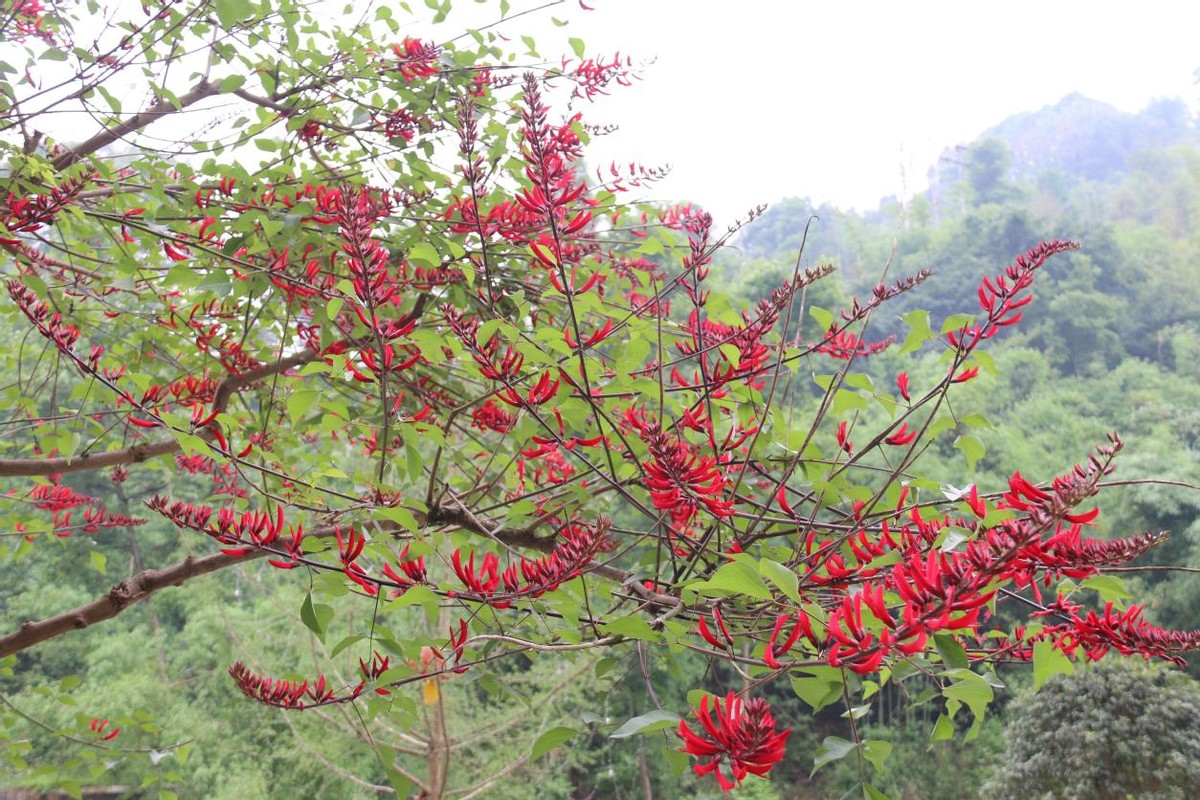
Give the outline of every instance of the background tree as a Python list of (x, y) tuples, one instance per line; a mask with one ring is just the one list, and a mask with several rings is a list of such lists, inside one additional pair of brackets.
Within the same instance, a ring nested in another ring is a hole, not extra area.
[(1132, 797), (1160, 800), (1189, 797), (1200, 774), (1200, 738), (1196, 720), (1200, 719), (1200, 687), (1187, 676), (1119, 661), (1106, 661), (1068, 676), (1058, 676), (1018, 705), (1005, 728), (1005, 757), (991, 782), (983, 787), (982, 795), (1004, 800), (1011, 798), (1051, 799), (1085, 797), (1101, 800), (1121, 800)]

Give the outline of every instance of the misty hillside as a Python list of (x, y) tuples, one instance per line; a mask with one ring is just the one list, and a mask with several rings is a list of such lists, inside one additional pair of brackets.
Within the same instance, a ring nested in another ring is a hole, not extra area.
[(973, 144), (963, 144), (946, 148), (929, 176), (934, 201), (963, 179), (968, 152), (974, 144), (996, 138), (1004, 143), (1010, 156), (1008, 167), (1011, 178), (1036, 179), (1048, 173), (1078, 180), (1112, 183), (1123, 178), (1131, 170), (1131, 160), (1140, 153), (1163, 150), (1176, 144), (1200, 144), (1200, 134), (1185, 103), (1179, 99), (1157, 99), (1138, 113), (1123, 112), (1106, 103), (1073, 92), (1055, 104), (1036, 111), (1015, 114), (986, 131)]

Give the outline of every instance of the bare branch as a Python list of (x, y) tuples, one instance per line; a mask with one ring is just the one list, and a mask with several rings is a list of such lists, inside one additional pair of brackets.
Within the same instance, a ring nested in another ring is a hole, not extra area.
[(57, 171), (62, 171), (101, 149), (165, 117), (176, 113), (202, 100), (219, 93), (218, 87), (202, 79), (193, 89), (177, 97), (178, 105), (168, 102), (164, 102), (137, 113), (124, 121), (95, 135), (73, 148), (65, 148), (63, 152), (52, 161), (52, 165)]
[(181, 585), (189, 579), (216, 571), (232, 565), (257, 558), (259, 554), (253, 553), (242, 556), (229, 556), (219, 553), (199, 558), (190, 556), (178, 564), (158, 570), (147, 570), (118, 584), (103, 596), (89, 603), (37, 622), (27, 621), (17, 631), (0, 638), (0, 657), (4, 657), (74, 630), (79, 630), (116, 616), (129, 607), (149, 597), (160, 589)]
[[(0, 459), (0, 477), (26, 477), (96, 470), (115, 466), (139, 463), (163, 455), (174, 453), (180, 449), (179, 441), (173, 439), (156, 442), (141, 442), (126, 448), (97, 454), (84, 454), (68, 457), (13, 459)], [(268, 377), (309, 362), (317, 358), (317, 353), (307, 350), (240, 374), (227, 376), (218, 386), (215, 392), (213, 406), (215, 411), (223, 411), (233, 393)]]

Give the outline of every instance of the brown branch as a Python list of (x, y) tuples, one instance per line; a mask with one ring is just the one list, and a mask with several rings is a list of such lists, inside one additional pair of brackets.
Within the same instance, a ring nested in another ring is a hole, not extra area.
[[(144, 571), (114, 586), (107, 594), (88, 603), (40, 621), (25, 621), (17, 631), (0, 638), (0, 659), (74, 630), (79, 630), (108, 619), (114, 618), (129, 607), (148, 598), (160, 589), (181, 585), (189, 579), (272, 554), (268, 551), (260, 550), (236, 556), (218, 553), (202, 557), (188, 556), (184, 561), (169, 567)], [(545, 552), (553, 550), (555, 537), (534, 537), (527, 532), (500, 529), (486, 535), (507, 544), (527, 547)], [(608, 565), (595, 565), (587, 569), (587, 573), (623, 582), (628, 581), (630, 574)], [(328, 525), (313, 530), (307, 535), (322, 538), (335, 536), (336, 526)], [(397, 532), (400, 527), (393, 522), (378, 523), (385, 532)], [(470, 526), (462, 526), (474, 532), (481, 532)], [(432, 524), (426, 519), (423, 524)]]
[(233, 556), (217, 553), (200, 558), (190, 556), (178, 564), (162, 569), (145, 571), (116, 585), (105, 595), (89, 603), (37, 622), (27, 620), (17, 631), (0, 638), (0, 658), (10, 655), (73, 630), (78, 630), (114, 617), (130, 606), (144, 600), (162, 588), (180, 585), (194, 577), (216, 571), (258, 557), (258, 552), (240, 556)]
[(52, 165), (56, 171), (61, 171), (77, 163), (88, 156), (128, 135), (137, 131), (164, 117), (174, 114), (206, 98), (219, 93), (218, 87), (202, 79), (194, 88), (176, 98), (178, 105), (164, 101), (153, 107), (137, 113), (117, 125), (105, 129), (73, 148), (64, 148), (63, 152), (52, 160)]
[[(174, 453), (180, 449), (180, 443), (174, 439), (155, 442), (140, 442), (123, 449), (95, 454), (85, 454), (67, 457), (17, 459), (0, 459), (0, 477), (27, 477), (95, 470), (121, 465), (139, 463), (162, 455)], [(307, 350), (236, 375), (230, 375), (223, 379), (214, 393), (213, 408), (217, 411), (224, 411), (233, 393), (268, 377), (314, 360), (318, 357), (315, 352)]]

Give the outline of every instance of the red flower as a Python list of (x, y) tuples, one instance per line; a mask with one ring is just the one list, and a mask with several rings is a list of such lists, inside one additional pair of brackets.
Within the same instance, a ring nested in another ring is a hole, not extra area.
[(906, 423), (902, 423), (901, 427), (883, 441), (887, 444), (895, 446), (902, 446), (910, 443), (917, 437), (918, 432), (914, 430), (909, 430)]
[(979, 367), (972, 367), (961, 372), (951, 380), (951, 383), (963, 383), (972, 379), (978, 375), (979, 371)]
[[(693, 731), (684, 720), (680, 722), (679, 734), (685, 744), (683, 751), (700, 759), (692, 768), (699, 777), (712, 773), (724, 792), (733, 789), (749, 772), (763, 777), (783, 758), (785, 745), (791, 729), (777, 731), (767, 700), (756, 698), (744, 701), (734, 693), (728, 693), (723, 708), (721, 699), (714, 699), (712, 711), (708, 708), (709, 696), (702, 697), (696, 716), (703, 730), (702, 734)], [(721, 772), (722, 762), (727, 759), (732, 781)]]
[(847, 421), (841, 421), (838, 426), (836, 433), (837, 441), (840, 448), (848, 454), (853, 455), (853, 443), (848, 439)]
[(720, 520), (733, 516), (733, 502), (724, 497), (727, 481), (716, 459), (709, 456), (700, 456), (686, 443), (667, 436), (656, 423), (648, 429), (646, 439), (652, 460), (644, 465), (646, 476), (645, 484), (649, 490), (654, 507), (671, 513), (672, 519), (682, 524), (690, 523), (701, 506)]
[(896, 381), (899, 392), (905, 401), (912, 401), (909, 392), (909, 378), (906, 372), (900, 372), (897, 376)]

